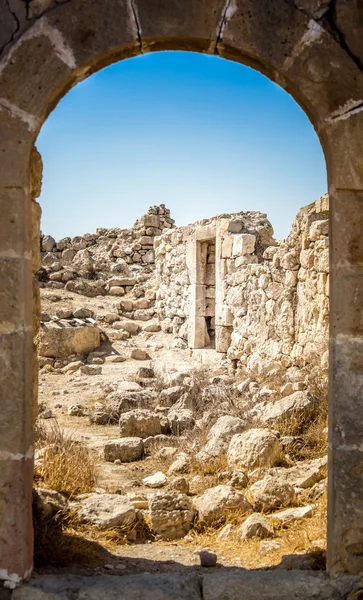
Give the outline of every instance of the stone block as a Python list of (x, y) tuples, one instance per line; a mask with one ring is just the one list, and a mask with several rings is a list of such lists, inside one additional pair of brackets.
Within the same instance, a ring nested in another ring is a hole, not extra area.
[(230, 258), (232, 255), (232, 250), (233, 246), (234, 236), (230, 235), (231, 236), (225, 236), (222, 242), (221, 247), (221, 257), (224, 258)]
[[(30, 454), (27, 458), (18, 457), (14, 448), (14, 454), (2, 455), (0, 462), (0, 487), (2, 491), (0, 498), (0, 521), (1, 525), (0, 548), (1, 563), (0, 578), (9, 580), (16, 584), (29, 575), (32, 567), (33, 543), (32, 515), (33, 458)], [(18, 412), (18, 420), (21, 417)], [(18, 436), (22, 434), (17, 431)]]
[(29, 123), (25, 120), (23, 120), (10, 111), (5, 109), (0, 104), (0, 151), (1, 159), (0, 182), (0, 187), (8, 188), (7, 193), (11, 187), (27, 189), (28, 181), (26, 165), (29, 158), (29, 149), (32, 141), (31, 137), (32, 133)]
[(205, 317), (203, 316), (197, 316), (189, 319), (188, 326), (188, 344), (189, 348), (204, 348), (210, 343)]
[(147, 0), (137, 0), (137, 10), (142, 36), (144, 50), (178, 49), (182, 50), (205, 51), (213, 51), (220, 27), (225, 6), (224, 0), (185, 0), (181, 3), (174, 0), (159, 0), (157, 4), (151, 3)]
[(234, 234), (233, 237), (233, 243), (232, 256), (242, 256), (249, 255), (253, 254), (255, 248), (256, 236), (249, 234)]
[[(109, 0), (105, 2), (91, 2), (87, 0), (77, 0), (77, 2), (58, 4), (57, 9), (47, 13), (47, 21), (63, 38), (65, 46), (71, 50), (76, 65), (91, 65), (90, 70), (96, 70), (105, 64), (109, 64), (109, 60), (105, 59), (106, 54), (113, 51), (118, 60), (138, 54), (140, 46), (138, 39), (137, 28), (134, 15), (130, 3), (125, 0)], [(101, 64), (95, 65), (97, 57)]]
[[(16, 188), (0, 189), (0, 211), (1, 215), (0, 226), (0, 253), (4, 256), (13, 257), (22, 255), (28, 249), (28, 245), (30, 233), (30, 216), (27, 209), (29, 202), (27, 198), (25, 190)], [(39, 238), (38, 240), (38, 252), (39, 250)]]
[(227, 327), (216, 324), (215, 331), (215, 347), (217, 352), (226, 353), (231, 343), (232, 327)]
[(32, 330), (28, 332), (18, 332), (0, 336), (0, 402), (1, 406), (0, 441), (0, 452), (10, 453), (15, 455), (28, 453), (33, 437), (32, 433), (33, 419), (32, 413), (33, 375), (31, 364), (31, 358), (33, 354)]
[(67, 327), (63, 328), (55, 326), (49, 326), (44, 325), (40, 333), (39, 346), (39, 355), (48, 357), (59, 358), (67, 357), (72, 354), (87, 354), (100, 346), (100, 330), (96, 327), (81, 326), (73, 327)]

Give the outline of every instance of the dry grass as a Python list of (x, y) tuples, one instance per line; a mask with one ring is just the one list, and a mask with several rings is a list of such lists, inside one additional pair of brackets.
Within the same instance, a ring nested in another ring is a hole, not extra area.
[(318, 368), (316, 367), (311, 370), (307, 377), (307, 389), (316, 402), (315, 408), (310, 415), (302, 415), (297, 412), (294, 414), (290, 415), (288, 419), (282, 420), (273, 427), (279, 431), (282, 436), (299, 436), (299, 440), (289, 448), (289, 454), (292, 460), (308, 460), (326, 455), (328, 448), (328, 443), (326, 430), (328, 423), (328, 384), (326, 375), (321, 376)]
[(209, 548), (217, 553), (218, 557), (250, 569), (262, 568), (279, 565), (284, 556), (284, 568), (293, 568), (296, 555), (308, 555), (315, 570), (325, 569), (326, 531), (326, 494), (317, 503), (312, 517), (303, 519), (284, 527), (272, 521), (274, 532), (273, 537), (268, 539), (281, 543), (280, 547), (270, 550), (267, 554), (259, 555), (261, 539), (257, 538), (241, 542), (239, 529), (247, 516), (237, 511), (230, 511), (225, 521), (234, 525), (232, 533), (226, 539), (218, 539), (218, 535), (223, 530), (224, 524), (218, 528), (212, 527), (203, 527), (196, 523), (194, 528), (185, 539), (179, 541), (177, 545), (188, 546), (195, 548)]
[(65, 433), (56, 422), (48, 427), (37, 425), (35, 433), (36, 445), (38, 449), (42, 449), (43, 455), (41, 463), (35, 466), (35, 480), (44, 487), (55, 490), (69, 497), (79, 494), (93, 491), (97, 483), (96, 458), (84, 443), (78, 442), (71, 433)]

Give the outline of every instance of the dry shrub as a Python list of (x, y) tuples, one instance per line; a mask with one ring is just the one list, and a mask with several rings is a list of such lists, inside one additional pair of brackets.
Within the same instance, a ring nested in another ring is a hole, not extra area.
[(35, 435), (37, 447), (42, 449), (43, 453), (41, 464), (35, 466), (35, 479), (41, 482), (42, 486), (55, 490), (69, 497), (82, 493), (92, 492), (96, 485), (96, 458), (85, 444), (75, 439), (71, 433), (65, 433), (56, 422), (49, 427), (37, 425)]
[(315, 401), (314, 409), (309, 413), (303, 413), (296, 411), (287, 418), (281, 420), (274, 425), (274, 429), (278, 430), (282, 436), (298, 436), (297, 441), (289, 447), (289, 454), (292, 459), (297, 460), (307, 460), (323, 456), (327, 453), (328, 445), (326, 429), (328, 424), (328, 379), (326, 374), (322, 374), (320, 368), (316, 366), (312, 366), (307, 373), (306, 380), (307, 390)]

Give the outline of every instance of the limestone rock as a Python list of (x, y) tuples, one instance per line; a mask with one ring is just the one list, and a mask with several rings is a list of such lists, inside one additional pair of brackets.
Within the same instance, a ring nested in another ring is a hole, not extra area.
[(208, 489), (200, 496), (194, 499), (194, 505), (198, 512), (199, 518), (202, 522), (210, 525), (218, 522), (223, 519), (227, 512), (239, 509), (238, 510), (246, 512), (250, 512), (252, 507), (246, 498), (241, 492), (226, 485), (218, 485), (218, 486)]
[(153, 475), (147, 477), (142, 480), (144, 485), (147, 487), (154, 488), (158, 488), (162, 487), (166, 485), (168, 480), (165, 474), (161, 472), (158, 472)]
[(290, 508), (271, 514), (271, 518), (276, 519), (283, 524), (291, 523), (297, 520), (313, 516), (313, 507), (309, 505), (308, 506), (296, 507)]
[(202, 567), (210, 568), (211, 567), (215, 567), (217, 563), (217, 554), (206, 549), (204, 549), (199, 552), (200, 562)]
[(259, 513), (254, 513), (248, 517), (240, 528), (241, 540), (247, 540), (255, 537), (264, 538), (271, 536), (273, 534), (273, 530), (271, 526), (268, 518), (263, 515)]
[(167, 415), (173, 435), (179, 436), (185, 431), (193, 428), (195, 423), (194, 415), (192, 410), (186, 409), (178, 409), (172, 408)]
[(152, 530), (163, 538), (168, 540), (179, 539), (183, 537), (187, 534), (191, 527), (194, 516), (194, 509), (191, 500), (184, 494), (169, 491), (167, 492), (158, 492), (151, 499), (149, 504), (150, 518)]
[(127, 462), (138, 461), (143, 457), (144, 447), (142, 439), (138, 437), (124, 437), (120, 439), (111, 440), (104, 445), (104, 460), (112, 462), (116, 460), (121, 460), (121, 462)]
[(126, 412), (121, 415), (119, 420), (120, 432), (120, 437), (131, 437), (133, 436), (145, 439), (150, 436), (154, 436), (162, 433), (161, 428), (160, 418), (158, 414), (144, 409), (137, 409), (137, 410)]
[(316, 408), (316, 401), (307, 392), (297, 391), (291, 395), (287, 396), (272, 404), (268, 404), (260, 416), (260, 418), (264, 423), (269, 424), (276, 422), (282, 419), (288, 419), (293, 415), (298, 415), (302, 418), (310, 416)]
[(81, 326), (69, 327), (60, 327), (56, 324), (51, 323), (46, 325), (44, 323), (39, 335), (39, 354), (42, 356), (56, 358), (64, 358), (73, 354), (87, 354), (100, 346), (100, 330), (96, 327)]
[(237, 466), (252, 469), (259, 467), (264, 467), (273, 466), (280, 456), (280, 445), (277, 437), (272, 432), (267, 429), (252, 429), (240, 434), (234, 434), (229, 445), (227, 454), (228, 458), (228, 463), (232, 466)]
[(135, 520), (135, 510), (132, 503), (127, 496), (122, 496), (118, 494), (99, 494), (93, 493), (86, 498), (76, 503), (77, 509), (80, 516), (84, 521), (105, 529), (120, 526), (130, 526)]
[(189, 470), (190, 466), (190, 462), (187, 454), (183, 452), (182, 452), (177, 455), (176, 459), (170, 466), (168, 472), (169, 475), (182, 474), (187, 473)]
[(33, 508), (37, 515), (41, 515), (39, 516), (43, 519), (50, 519), (54, 517), (57, 513), (66, 509), (67, 505), (67, 499), (63, 495), (58, 492), (54, 490), (50, 490), (41, 488), (34, 488), (33, 493)]
[(199, 460), (207, 460), (210, 458), (217, 458), (228, 449), (228, 445), (234, 434), (244, 431), (245, 427), (245, 423), (241, 418), (226, 415), (219, 418), (210, 430), (208, 434), (206, 443), (202, 450), (197, 454), (196, 458)]
[(293, 486), (278, 479), (268, 474), (264, 479), (258, 481), (251, 486), (249, 490), (249, 496), (254, 504), (255, 508), (259, 511), (270, 511), (281, 506), (285, 506), (295, 498), (295, 492)]

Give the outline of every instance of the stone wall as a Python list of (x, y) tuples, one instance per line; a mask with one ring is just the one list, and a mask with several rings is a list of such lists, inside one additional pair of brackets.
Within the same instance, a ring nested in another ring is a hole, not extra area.
[[(215, 348), (233, 360), (246, 377), (259, 383), (266, 383), (266, 377), (273, 384), (299, 379), (298, 369), (318, 360), (326, 373), (328, 359), (327, 346), (329, 303), (328, 297), (329, 261), (328, 216), (328, 197), (324, 196), (318, 201), (300, 210), (293, 224), (290, 235), (279, 243), (272, 238), (273, 230), (265, 215), (258, 212), (224, 215), (166, 232), (155, 240), (157, 283), (156, 309), (164, 331), (173, 333), (179, 344), (197, 348), (212, 346), (210, 333), (215, 332)], [(215, 253), (207, 251), (215, 243)]]
[(154, 247), (154, 238), (165, 230), (174, 227), (174, 221), (170, 216), (170, 211), (163, 205), (150, 207), (147, 213), (137, 220), (131, 229), (111, 228), (113, 229), (100, 228), (93, 234), (86, 233), (82, 236), (66, 237), (57, 242), (51, 235), (41, 235), (41, 268), (39, 274), (40, 286), (67, 290), (89, 296), (93, 296), (109, 294), (116, 296), (122, 296), (135, 286), (151, 276), (153, 272), (155, 260)]

